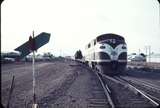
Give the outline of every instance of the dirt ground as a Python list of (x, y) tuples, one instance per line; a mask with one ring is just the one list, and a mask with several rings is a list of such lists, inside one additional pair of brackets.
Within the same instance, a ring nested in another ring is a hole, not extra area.
[[(45, 100), (45, 97), (47, 97), (52, 94), (55, 94), (55, 92), (60, 92), (62, 87), (65, 87), (62, 89), (67, 89), (68, 86), (73, 82), (77, 75), (76, 74), (77, 72), (72, 68), (71, 68), (70, 64), (76, 64), (74, 61), (58, 60), (54, 62), (37, 62), (35, 66), (36, 80), (36, 92), (37, 102), (39, 103), (43, 101), (41, 100)], [(11, 105), (10, 103), (11, 108), (21, 108), (30, 105), (32, 102), (33, 97), (32, 82), (32, 64), (30, 63), (22, 63), (14, 64), (16, 63), (12, 64), (7, 64), (0, 66), (2, 67), (1, 72), (1, 77), (2, 81), (1, 83), (2, 87), (1, 88), (2, 99), (2, 103), (5, 107), (6, 106), (8, 98), (11, 81), (14, 74), (15, 77), (15, 82), (13, 92), (11, 99)], [(67, 86), (63, 86), (67, 84), (69, 85)], [(57, 98), (56, 96), (53, 98)]]
[[(77, 76), (73, 83), (72, 83), (68, 89), (64, 89), (66, 90), (64, 94), (61, 93), (61, 97), (60, 94), (58, 94), (56, 95), (60, 97), (56, 100), (50, 98), (52, 98), (51, 96), (47, 97), (51, 99), (49, 100), (53, 100), (49, 102), (48, 103), (46, 106), (42, 106), (45, 108), (46, 107), (52, 108), (50, 107), (55, 108), (87, 108), (88, 103), (87, 99), (92, 97), (91, 88), (92, 84), (91, 86), (91, 73), (86, 68), (82, 68), (80, 64), (78, 65), (71, 65), (72, 68), (76, 70), (76, 75), (77, 73), (76, 77)], [(67, 85), (66, 83), (65, 87)]]
[[(39, 108), (88, 108), (88, 107), (91, 103), (89, 99), (95, 100), (100, 99), (105, 99), (104, 94), (95, 95), (93, 88), (94, 90), (95, 88), (95, 92), (99, 92), (100, 91), (96, 91), (97, 87), (102, 91), (95, 80), (93, 73), (89, 68), (82, 64), (71, 60), (61, 59), (57, 60), (48, 62), (36, 62), (35, 68), (36, 78), (36, 97)], [(28, 62), (24, 63), (5, 64), (1, 66), (1, 91), (2, 97), (1, 95), (3, 105), (6, 106), (8, 98), (11, 82), (13, 75), (15, 76), (15, 82), (13, 92), (11, 99), (10, 108), (31, 108), (31, 104), (33, 99), (32, 78), (32, 63)], [(142, 76), (146, 78), (153, 76), (155, 78), (160, 73), (156, 73), (154, 74), (150, 72), (128, 71), (131, 74), (135, 75), (136, 78), (142, 77)], [(152, 75), (147, 75), (150, 74)]]
[[(53, 62), (37, 62), (35, 66), (36, 71), (36, 94), (37, 102), (40, 108), (87, 108), (88, 103), (87, 99), (92, 98), (94, 98), (92, 92), (92, 86), (93, 88), (91, 77), (93, 75), (90, 69), (80, 63), (78, 63), (74, 61), (62, 59), (61, 60), (57, 60)], [(1, 87), (2, 95), (2, 103), (5, 107), (6, 106), (8, 98), (9, 91), (13, 74), (15, 77), (15, 82), (13, 92), (11, 99), (10, 107), (13, 108), (31, 108), (31, 104), (33, 99), (32, 80), (32, 64), (30, 63), (19, 63), (17, 64), (8, 64), (2, 65), (2, 89)]]

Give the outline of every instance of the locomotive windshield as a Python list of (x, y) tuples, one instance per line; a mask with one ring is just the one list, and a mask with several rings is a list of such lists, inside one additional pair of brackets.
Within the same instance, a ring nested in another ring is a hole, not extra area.
[(120, 44), (124, 44), (125, 43), (124, 40), (120, 40), (112, 39), (108, 39), (101, 41), (98, 43), (103, 43), (112, 44), (119, 45)]
[(115, 34), (105, 34), (103, 35), (99, 35), (101, 36), (97, 37), (97, 42), (101, 43), (105, 43), (110, 44), (114, 49), (117, 45), (121, 44), (125, 44), (125, 41), (123, 37)]
[(101, 42), (105, 41), (108, 42), (112, 42), (116, 41), (119, 42), (123, 42), (124, 44), (124, 38), (121, 36), (114, 34), (103, 34), (105, 35), (101, 35), (97, 37), (97, 42), (103, 41)]

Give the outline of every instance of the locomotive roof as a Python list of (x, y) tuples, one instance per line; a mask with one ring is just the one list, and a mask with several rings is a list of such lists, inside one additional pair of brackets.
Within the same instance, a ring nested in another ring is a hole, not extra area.
[(113, 38), (119, 40), (123, 40), (125, 39), (121, 36), (116, 34), (110, 33), (106, 34), (103, 34), (97, 37), (96, 40), (99, 41), (107, 39), (112, 39)]
[(124, 37), (121, 36), (116, 34), (110, 33), (106, 33), (108, 34), (104, 34), (100, 35), (94, 39), (85, 46), (85, 49), (89, 48), (90, 46), (94, 44), (94, 42), (97, 42), (102, 41), (108, 39), (114, 39), (119, 40), (125, 42), (125, 41)]

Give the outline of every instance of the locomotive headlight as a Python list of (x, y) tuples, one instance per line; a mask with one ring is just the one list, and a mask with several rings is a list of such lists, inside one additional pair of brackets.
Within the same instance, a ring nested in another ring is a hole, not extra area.
[(127, 49), (126, 46), (122, 46), (122, 49)]
[(117, 52), (116, 51), (112, 51), (111, 54), (112, 56), (116, 56), (117, 54)]
[(105, 49), (105, 46), (100, 46), (100, 49)]

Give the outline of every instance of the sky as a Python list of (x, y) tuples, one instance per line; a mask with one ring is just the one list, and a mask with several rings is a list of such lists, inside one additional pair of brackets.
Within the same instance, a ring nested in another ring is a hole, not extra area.
[(157, 0), (5, 0), (1, 5), (1, 51), (12, 51), (19, 46), (28, 40), (34, 29), (35, 35), (37, 35), (43, 32), (51, 33), (51, 35), (49, 43), (40, 48), (37, 53), (51, 52), (53, 55), (57, 56), (61, 55), (62, 56), (74, 55), (76, 51), (80, 49), (83, 53), (86, 43), (87, 44), (93, 39), (102, 34), (109, 33), (113, 33), (118, 34), (124, 37), (126, 41), (128, 48), (128, 53), (132, 53), (140, 51), (145, 53), (145, 46), (151, 46), (151, 52), (160, 53), (160, 6)]

